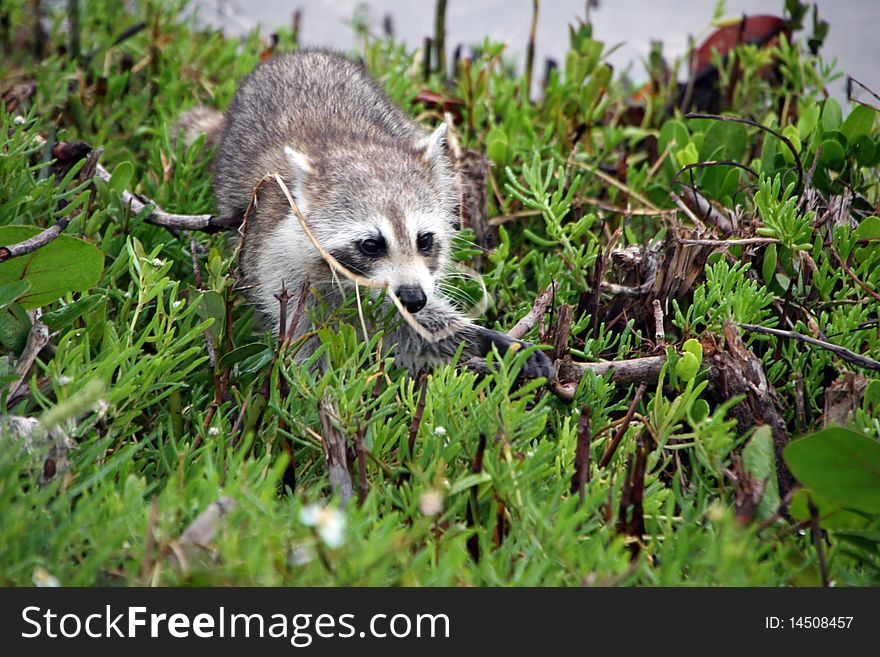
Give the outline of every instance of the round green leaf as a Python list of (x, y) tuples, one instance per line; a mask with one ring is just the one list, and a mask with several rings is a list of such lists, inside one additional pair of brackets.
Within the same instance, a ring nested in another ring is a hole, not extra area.
[(502, 166), (507, 162), (508, 148), (508, 137), (504, 130), (498, 127), (494, 127), (489, 132), (487, 136), (487, 154), (492, 161), (498, 166)]
[[(21, 304), (26, 310), (46, 305), (70, 292), (84, 292), (97, 284), (103, 271), (103, 253), (99, 248), (85, 241), (65, 235), (60, 235), (53, 241), (30, 254), (14, 258), (0, 264), (0, 285), (16, 281), (27, 280), (31, 289), (20, 298)], [(0, 226), (0, 245), (15, 244), (34, 237), (41, 232), (40, 228), (21, 226)]]
[(703, 353), (703, 349), (701, 343), (697, 340), (692, 338), (685, 341), (682, 347), (683, 351), (694, 355), (698, 362), (698, 364), (702, 361)]
[(688, 417), (692, 426), (695, 426), (709, 416), (710, 410), (711, 410), (709, 404), (703, 399), (696, 399), (691, 406), (688, 413)]
[(855, 105), (852, 111), (843, 124), (840, 129), (847, 138), (851, 144), (860, 137), (869, 135), (877, 115), (877, 112), (863, 105)]
[[(744, 155), (747, 143), (747, 130), (744, 124), (728, 121), (718, 121), (713, 123), (705, 134), (700, 150), (702, 160), (708, 160), (713, 158), (740, 161)], [(714, 155), (720, 148), (720, 156)]]
[(818, 510), (821, 526), (825, 529), (831, 529), (835, 530), (861, 528), (867, 524), (866, 516), (846, 510), (839, 505), (832, 503), (817, 496), (814, 492), (807, 489), (801, 488), (795, 492), (789, 505), (789, 513), (795, 520), (804, 521), (811, 519), (810, 502)]
[(108, 183), (108, 187), (115, 192), (120, 193), (128, 188), (134, 173), (134, 165), (130, 162), (124, 161), (117, 165)]
[(854, 237), (859, 240), (880, 239), (880, 217), (874, 216), (869, 216), (862, 220), (861, 222), (854, 232)]
[(676, 364), (676, 373), (681, 380), (688, 381), (695, 377), (699, 369), (699, 361), (693, 353), (688, 352), (684, 352), (679, 360)]
[(837, 169), (841, 167), (845, 160), (845, 151), (838, 141), (831, 139), (826, 139), (822, 144), (822, 152), (820, 158), (820, 162), (825, 166), (833, 169)]
[(784, 460), (798, 481), (821, 497), (848, 508), (869, 513), (880, 513), (880, 442), (859, 433), (839, 427), (832, 427), (790, 443), (784, 450)]
[(821, 121), (823, 129), (826, 132), (839, 129), (842, 122), (842, 114), (840, 106), (837, 100), (833, 98), (829, 98), (825, 103), (822, 112)]
[(23, 349), (26, 343), (28, 334), (31, 328), (31, 320), (20, 304), (12, 304), (0, 309), (0, 343), (7, 348), (16, 353), (20, 353)]
[(691, 142), (684, 147), (674, 152), (678, 163), (682, 167), (697, 163), (699, 160), (699, 156), (695, 143)]

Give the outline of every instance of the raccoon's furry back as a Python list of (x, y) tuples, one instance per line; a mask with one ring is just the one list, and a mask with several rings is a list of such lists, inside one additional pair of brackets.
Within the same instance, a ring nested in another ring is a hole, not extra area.
[(254, 186), (265, 173), (278, 170), (278, 156), (283, 145), (298, 146), (293, 140), (309, 143), (309, 151), (321, 150), (323, 144), (329, 148), (356, 135), (358, 139), (376, 142), (415, 143), (423, 135), (387, 97), (379, 85), (365, 74), (361, 66), (329, 51), (305, 49), (290, 55), (279, 55), (258, 66), (243, 82), (226, 112), (226, 123), (220, 150), (215, 160), (215, 192), (222, 214), (242, 213), (249, 203)]

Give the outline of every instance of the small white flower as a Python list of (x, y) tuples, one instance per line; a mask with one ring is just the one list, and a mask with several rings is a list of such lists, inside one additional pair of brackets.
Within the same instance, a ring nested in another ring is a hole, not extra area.
[(106, 413), (109, 408), (109, 403), (104, 399), (98, 399), (93, 406), (92, 410), (98, 414), (99, 419), (105, 417)]
[(312, 561), (315, 556), (314, 551), (309, 547), (301, 546), (294, 549), (291, 555), (291, 561), (294, 566), (302, 566)]
[(420, 494), (419, 505), (419, 509), (422, 514), (426, 516), (433, 516), (442, 513), (444, 497), (442, 491), (435, 489), (430, 489)]
[(435, 435), (440, 436), (445, 436), (447, 435), (447, 431), (445, 427), (441, 426), (437, 426), (434, 430)]
[(155, 258), (151, 261), (153, 266), (158, 268), (163, 266), (165, 264), (163, 260), (159, 258)]
[(208, 435), (211, 437), (215, 437), (219, 435), (220, 431), (218, 427), (212, 427), (208, 429)]
[(172, 308), (176, 310), (182, 306), (184, 302), (181, 298), (172, 302)]
[(58, 377), (57, 383), (61, 386), (65, 386), (71, 383), (72, 382), (72, 378), (68, 376), (62, 376)]
[(344, 542), (344, 536), (346, 525), (346, 517), (339, 509), (329, 506), (321, 506), (314, 503), (303, 507), (300, 513), (300, 521), (307, 526), (314, 527), (320, 537), (329, 548), (339, 548)]
[(32, 577), (32, 581), (36, 587), (47, 587), (52, 588), (60, 586), (59, 580), (42, 567), (39, 567), (34, 570)]
[(17, 115), (14, 119), (14, 125), (19, 125), (17, 126), (24, 125), (26, 121), (26, 120), (23, 116)]

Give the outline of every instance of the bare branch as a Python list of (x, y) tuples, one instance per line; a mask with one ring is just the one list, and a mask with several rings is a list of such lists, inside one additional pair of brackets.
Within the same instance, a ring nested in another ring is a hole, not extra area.
[(659, 299), (655, 299), (653, 302), (653, 309), (655, 325), (655, 342), (657, 347), (665, 347), (664, 313)]
[(326, 398), (318, 403), (318, 413), (323, 429), (321, 437), (323, 450), (327, 464), (330, 483), (332, 492), (339, 495), (341, 504), (343, 508), (354, 493), (353, 485), (347, 464), (345, 435), (332, 423), (331, 415), (335, 416), (335, 410), (329, 398)]
[[(231, 229), (240, 225), (243, 219), (239, 216), (228, 216), (218, 217), (210, 214), (198, 215), (184, 215), (167, 213), (151, 200), (138, 194), (123, 190), (122, 195), (123, 204), (131, 208), (132, 213), (137, 214), (148, 206), (152, 205), (154, 209), (144, 220), (148, 223), (166, 228), (173, 231), (179, 231), (192, 230), (209, 233), (213, 233)], [(99, 163), (96, 168), (96, 176), (106, 183), (110, 181), (110, 173)]]
[(880, 362), (853, 352), (843, 347), (792, 331), (769, 328), (757, 325), (747, 324), (739, 324), (738, 326), (746, 331), (788, 338), (797, 340), (825, 349), (834, 353), (846, 362), (869, 369), (880, 370)]
[(534, 302), (532, 309), (515, 324), (507, 333), (509, 337), (520, 340), (530, 331), (546, 311), (554, 296), (558, 285), (554, 282), (549, 285), (545, 291), (538, 295)]
[(34, 316), (32, 325), (28, 336), (26, 345), (20, 357), (14, 373), (16, 378), (11, 383), (8, 389), (8, 398), (12, 399), (24, 381), (39, 353), (49, 343), (49, 329), (41, 320), (38, 314)]
[(0, 262), (31, 253), (55, 240), (66, 228), (70, 222), (70, 218), (66, 217), (56, 222), (54, 225), (46, 229), (37, 235), (24, 241), (11, 245), (0, 247)]
[(632, 401), (622, 422), (616, 432), (607, 446), (599, 463), (600, 468), (607, 467), (629, 427), (638, 406), (646, 390), (647, 386), (645, 382), (642, 382), (637, 389)]

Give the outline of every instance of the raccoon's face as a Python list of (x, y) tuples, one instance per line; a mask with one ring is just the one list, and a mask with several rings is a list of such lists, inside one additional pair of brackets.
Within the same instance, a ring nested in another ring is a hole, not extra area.
[(430, 303), (449, 264), (450, 244), (454, 233), (452, 212), (454, 189), (448, 161), (441, 149), (445, 125), (414, 147), (414, 155), (398, 157), (390, 152), (384, 160), (378, 155), (345, 158), (343, 167), (337, 161), (319, 171), (313, 170), (309, 159), (289, 148), (284, 150), (292, 167), (308, 174), (310, 184), (302, 186), (295, 192), (300, 209), (320, 244), (350, 271), (362, 277), (387, 286), (409, 312), (417, 313)]
[(447, 262), (451, 235), (446, 219), (442, 215), (418, 214), (401, 211), (390, 216), (376, 215), (362, 225), (354, 232), (346, 245), (336, 247), (331, 253), (350, 270), (374, 281), (386, 284), (409, 312), (416, 313), (423, 309), (433, 296)]

